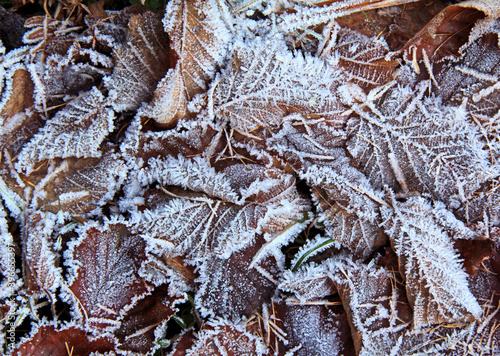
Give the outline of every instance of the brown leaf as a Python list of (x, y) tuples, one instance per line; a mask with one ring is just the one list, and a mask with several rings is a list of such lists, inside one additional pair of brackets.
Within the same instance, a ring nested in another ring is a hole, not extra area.
[[(490, 0), (480, 1), (471, 0), (455, 5), (448, 6), (439, 13), (406, 44), (404, 48), (406, 59), (415, 61), (425, 59), (425, 56), (432, 61), (436, 61), (445, 57), (458, 56), (460, 47), (467, 42), (471, 30), (477, 21), (485, 17), (485, 13), (481, 12), (474, 8), (478, 4), (482, 3), (486, 4)], [(491, 13), (481, 6), (477, 8), (485, 9), (486, 13)], [(494, 6), (493, 0), (489, 2)]]
[(172, 48), (178, 59), (175, 69), (170, 71), (155, 93), (155, 97), (147, 114), (164, 126), (173, 126), (178, 120), (186, 115), (187, 111), (186, 105), (196, 94), (200, 94), (206, 91), (208, 87), (208, 83), (212, 80), (222, 64), (226, 56), (231, 35), (230, 25), (224, 15), (228, 15), (228, 10), (223, 3), (213, 0), (177, 0), (168, 4), (165, 26), (170, 36)]
[(102, 353), (115, 350), (115, 344), (114, 340), (108, 337), (89, 338), (87, 332), (75, 326), (58, 328), (51, 325), (43, 325), (38, 328), (36, 333), (29, 339), (23, 342), (12, 351), (12, 355), (25, 356), (33, 356), (48, 355), (53, 356), (84, 355), (88, 355), (93, 352), (100, 352)]
[(36, 164), (45, 159), (76, 157), (80, 158), (101, 157), (101, 145), (108, 133), (113, 130), (114, 113), (112, 109), (106, 105), (106, 99), (96, 87), (89, 91), (84, 93), (70, 102), (51, 119), (47, 121), (43, 128), (23, 148), (18, 157), (17, 168), (29, 174), (33, 171)]
[(133, 308), (127, 311), (122, 320), (120, 328), (114, 332), (120, 343), (120, 349), (136, 352), (146, 352), (151, 351), (155, 345), (156, 338), (155, 331), (159, 328), (165, 328), (167, 322), (176, 311), (175, 304), (178, 302), (182, 302), (182, 298), (169, 297), (166, 285), (156, 289), (150, 294), (139, 300)]
[(391, 80), (396, 69), (399, 65), (398, 61), (391, 60), (387, 60), (386, 57), (389, 51), (386, 44), (375, 37), (367, 37), (349, 29), (334, 27), (329, 35), (331, 38), (320, 53), (321, 58), (325, 57), (327, 61), (335, 61), (336, 65), (342, 68), (348, 80), (367, 90), (384, 84)]
[(365, 265), (340, 258), (333, 266), (334, 280), (349, 321), (356, 354), (377, 355), (397, 354), (402, 351), (413, 342), (417, 342), (419, 338), (409, 339), (401, 345), (399, 338), (403, 332), (407, 330), (412, 318), (411, 310), (406, 301), (404, 290), (401, 290), (400, 278), (396, 272), (392, 272), (382, 267), (376, 267), (371, 264)]
[(460, 255), (464, 262), (464, 267), (467, 273), (472, 276), (476, 276), (478, 272), (478, 269), (481, 265), (483, 261), (488, 259), (492, 256), (494, 247), (494, 241), (484, 238), (480, 238), (482, 239), (468, 240), (461, 239), (455, 241), (454, 244), (455, 249), (460, 253)]
[(388, 209), (384, 209), (384, 230), (388, 235), (394, 250), (398, 256), (400, 272), (405, 278), (407, 296), (414, 313), (413, 325), (417, 328), (448, 322), (464, 322), (473, 321), (481, 315), (481, 309), (477, 301), (468, 288), (467, 276), (457, 253), (454, 249), (454, 240), (461, 239), (471, 240), (477, 238), (476, 234), (456, 219), (443, 206), (438, 203), (433, 206), (422, 198), (411, 198), (403, 203), (393, 201), (393, 212)]
[[(268, 323), (271, 325), (268, 329), (273, 330), (273, 324), (277, 324), (286, 335), (279, 344), (279, 348), (282, 354), (290, 350), (295, 349), (294, 355), (299, 356), (348, 355), (354, 355), (354, 346), (351, 336), (350, 327), (345, 313), (340, 307), (332, 307), (328, 305), (327, 300), (323, 302), (327, 305), (300, 305), (284, 301), (273, 305), (272, 311), (276, 313), (272, 315), (266, 320), (262, 320), (261, 324)], [(274, 346), (271, 340), (270, 347)], [(286, 339), (286, 343), (282, 341)]]
[(10, 87), (4, 92), (9, 93), (9, 88), (10, 90), (10, 94), (9, 98), (1, 108), (0, 116), (3, 118), (4, 122), (11, 118), (16, 114), (21, 113), (26, 109), (33, 105), (34, 101), (33, 95), (34, 85), (29, 73), (26, 69), (20, 68), (15, 70), (12, 76), (11, 89)]
[(80, 230), (79, 238), (71, 249), (71, 259), (65, 262), (71, 267), (68, 296), (83, 322), (87, 322), (97, 329), (108, 326), (115, 326), (121, 310), (133, 303), (135, 299), (146, 293), (148, 289), (138, 272), (142, 262), (145, 258), (145, 244), (142, 238), (131, 234), (123, 224), (118, 223), (101, 226), (96, 223), (89, 223)]
[(115, 61), (115, 67), (112, 75), (105, 79), (105, 85), (109, 90), (109, 95), (112, 106), (117, 111), (136, 110), (143, 102), (151, 99), (154, 89), (169, 67), (168, 46), (168, 40), (167, 35), (164, 31), (159, 14), (149, 11), (143, 14), (132, 16), (129, 21), (126, 44), (116, 47), (113, 53), (113, 57)]
[(55, 217), (46, 216), (32, 211), (27, 214), (28, 218), (24, 225), (22, 234), (23, 246), (24, 268), (24, 280), (28, 293), (37, 296), (47, 295), (54, 302), (53, 297), (62, 280), (62, 272), (59, 266), (59, 258), (54, 249), (54, 242), (51, 235), (54, 222), (51, 220)]
[(256, 268), (250, 267), (253, 258), (259, 249), (260, 244), (255, 244), (243, 250), (234, 253), (227, 259), (213, 257), (202, 264), (197, 272), (201, 275), (196, 281), (200, 284), (196, 296), (196, 303), (201, 309), (204, 316), (210, 315), (228, 318), (230, 320), (238, 320), (243, 316), (249, 317), (260, 310), (264, 303), (269, 303), (276, 289), (276, 284), (272, 276), (277, 276), (279, 271), (273, 258), (269, 257), (261, 262)]
[[(239, 164), (226, 167), (223, 171), (217, 172), (204, 160), (199, 158), (191, 159), (166, 157), (166, 159), (151, 159), (146, 167), (139, 172), (137, 180), (144, 185), (158, 183), (163, 186), (163, 200), (156, 197), (153, 206), (146, 202), (146, 208), (133, 215), (131, 221), (132, 226), (146, 236), (150, 242), (163, 247), (161, 249), (175, 255), (184, 255), (191, 261), (208, 259), (215, 255), (227, 258), (233, 252), (251, 246), (259, 233), (266, 233), (266, 238), (279, 237), (284, 241), (292, 237), (301, 226), (299, 222), (309, 208), (307, 201), (296, 190), (294, 177), (275, 169), (268, 169), (261, 166)], [(181, 186), (188, 191), (182, 190), (177, 186)]]
[(68, 213), (72, 216), (80, 216), (95, 211), (113, 199), (114, 194), (121, 186), (128, 170), (119, 154), (115, 153), (109, 147), (101, 159), (67, 159), (53, 172), (34, 188), (34, 205), (40, 210), (55, 213), (59, 211)]

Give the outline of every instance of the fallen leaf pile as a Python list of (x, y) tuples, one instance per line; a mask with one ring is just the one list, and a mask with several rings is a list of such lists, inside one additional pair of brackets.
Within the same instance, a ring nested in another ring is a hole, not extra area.
[(0, 9), (0, 273), (0, 313), (3, 323), (0, 347), (5, 355), (301, 355), (500, 355), (500, 5), (496, 0), (442, 1), (392, 0), (170, 0), (164, 8), (152, 12), (137, 4), (117, 12), (94, 7), (25, 18), (11, 10)]

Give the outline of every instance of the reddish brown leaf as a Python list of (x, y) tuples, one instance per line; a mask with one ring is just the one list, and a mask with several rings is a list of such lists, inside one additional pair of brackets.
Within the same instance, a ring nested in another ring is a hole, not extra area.
[(456, 240), (454, 243), (454, 247), (459, 251), (460, 255), (464, 262), (464, 267), (467, 273), (472, 276), (476, 275), (478, 271), (478, 268), (484, 260), (489, 259), (492, 255), (494, 246), (494, 242), (491, 240), (484, 238), (485, 239), (467, 240)]
[(74, 309), (78, 311), (83, 321), (99, 328), (108, 325), (115, 326), (121, 310), (133, 303), (134, 299), (146, 293), (148, 289), (143, 280), (138, 275), (138, 271), (145, 256), (145, 244), (142, 238), (131, 234), (122, 223), (113, 224), (109, 223), (101, 226), (96, 223), (89, 223), (80, 230), (80, 236), (72, 248), (71, 260), (66, 262), (72, 267), (68, 294)]
[(224, 317), (238, 321), (243, 315), (249, 317), (260, 310), (264, 303), (269, 303), (277, 287), (273, 279), (278, 271), (274, 259), (270, 257), (261, 262), (260, 266), (249, 268), (252, 261), (261, 244), (255, 244), (244, 250), (234, 253), (227, 259), (215, 257), (204, 262), (198, 271), (200, 275), (198, 281), (200, 285), (196, 297), (196, 304), (200, 306), (203, 315), (210, 315)]
[(166, 326), (166, 323), (176, 311), (174, 305), (182, 300), (181, 298), (169, 297), (166, 285), (156, 289), (153, 293), (138, 301), (136, 305), (130, 310), (128, 310), (122, 320), (121, 326), (115, 333), (120, 343), (120, 349), (136, 352), (149, 352), (155, 345), (156, 338), (155, 330)]
[(34, 204), (39, 210), (55, 213), (61, 211), (72, 216), (80, 216), (97, 210), (108, 202), (112, 200), (115, 193), (121, 186), (128, 170), (120, 156), (109, 146), (101, 159), (67, 159), (51, 174), (35, 187), (34, 198)]
[(427, 58), (434, 61), (451, 56), (458, 56), (460, 47), (467, 42), (470, 32), (477, 20), (485, 17), (484, 13), (473, 8), (465, 8), (460, 4), (447, 7), (437, 15), (406, 44), (404, 48), (407, 59), (415, 61)]
[(25, 356), (35, 356), (48, 355), (53, 356), (84, 355), (88, 355), (93, 352), (102, 352), (113, 351), (115, 348), (115, 342), (109, 337), (90, 338), (84, 330), (74, 326), (57, 329), (51, 325), (43, 325), (38, 328), (36, 333), (29, 339), (21, 344), (13, 350), (12, 355)]
[(12, 76), (12, 81), (10, 95), (7, 101), (1, 109), (0, 116), (5, 120), (17, 114), (22, 112), (29, 107), (33, 105), (34, 101), (33, 96), (34, 85), (29, 73), (26, 69), (20, 68), (15, 70)]

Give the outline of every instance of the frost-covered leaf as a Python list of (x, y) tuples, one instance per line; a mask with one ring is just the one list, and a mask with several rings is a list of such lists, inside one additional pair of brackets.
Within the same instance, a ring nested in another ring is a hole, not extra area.
[(18, 65), (10, 69), (7, 74), (11, 77), (7, 78), (5, 87), (3, 89), (0, 104), (0, 117), (2, 118), (3, 124), (1, 125), (6, 125), (6, 121), (17, 114), (22, 114), (23, 111), (33, 105), (34, 101), (33, 96), (34, 85), (29, 73), (23, 66)]
[(493, 180), (491, 185), (487, 186), (487, 190), (475, 192), (471, 199), (459, 209), (456, 213), (463, 220), (470, 224), (479, 222), (486, 218), (486, 223), (490, 223), (488, 227), (499, 226), (500, 222), (500, 194), (499, 187), (497, 180)]
[(88, 355), (94, 352), (105, 352), (114, 350), (116, 346), (113, 338), (103, 336), (96, 338), (92, 338), (88, 336), (86, 331), (77, 326), (71, 325), (59, 327), (48, 323), (44, 323), (38, 327), (32, 335), (27, 340), (23, 340), (12, 352), (12, 355), (25, 356), (34, 356), (43, 355), (60, 356), (77, 355)]
[(20, 218), (20, 212), (25, 208), (26, 200), (29, 200), (31, 186), (36, 184), (43, 176), (45, 172), (44, 169), (23, 180), (19, 174), (14, 168), (14, 159), (24, 146), (38, 131), (44, 124), (43, 116), (40, 116), (35, 110), (29, 109), (24, 112), (19, 113), (10, 118), (6, 117), (0, 128), (0, 150), (2, 154), (0, 161), (0, 194), (4, 200), (7, 208), (16, 216)]
[(276, 310), (276, 314), (269, 317), (270, 328), (274, 326), (270, 323), (278, 324), (284, 334), (282, 337), (287, 342), (282, 342), (279, 349), (290, 350), (294, 350), (293, 356), (304, 356), (315, 355), (319, 356), (328, 355), (353, 355), (354, 349), (350, 333), (350, 328), (344, 311), (338, 313), (334, 311), (327, 305), (304, 305), (290, 304), (283, 302), (274, 305), (272, 309)]
[(364, 174), (350, 165), (350, 161), (343, 149), (337, 149), (332, 156), (336, 160), (327, 163), (312, 165), (303, 170), (302, 176), (312, 187), (320, 209), (318, 220), (324, 224), (327, 235), (341, 246), (346, 247), (354, 254), (361, 257), (367, 257), (375, 250), (385, 244), (386, 238), (380, 233), (379, 225), (381, 221), (379, 213), (379, 206), (386, 204), (383, 200), (381, 192), (374, 189)]
[(134, 302), (136, 298), (146, 293), (148, 289), (138, 272), (142, 262), (145, 258), (145, 244), (142, 238), (131, 234), (124, 224), (109, 222), (102, 226), (96, 223), (89, 222), (79, 230), (79, 238), (67, 249), (65, 264), (70, 268), (68, 286), (66, 297), (71, 303), (76, 314), (80, 320), (98, 328), (117, 326), (117, 319), (121, 310)]
[(352, 105), (356, 114), (348, 122), (349, 139), (347, 146), (349, 152), (375, 188), (379, 189), (388, 184), (396, 192), (407, 192), (416, 191), (429, 193), (436, 199), (449, 203), (453, 200), (456, 204), (462, 202), (484, 182), (497, 175), (495, 167), (491, 166), (489, 150), (484, 149), (480, 132), (467, 118), (467, 114), (463, 109), (444, 104), (436, 97), (425, 97), (431, 81), (423, 81), (414, 88), (392, 84), (372, 90), (365, 103)]
[(153, 100), (146, 114), (162, 124), (172, 124), (187, 114), (187, 103), (197, 94), (205, 92), (209, 83), (214, 77), (216, 72), (222, 65), (227, 55), (231, 38), (232, 16), (223, 2), (212, 0), (178, 0), (169, 2), (163, 22), (166, 30), (170, 34), (171, 47), (178, 58), (175, 69), (171, 70), (158, 86)]
[(44, 109), (57, 108), (64, 103), (63, 99), (70, 97), (76, 97), (82, 92), (90, 90), (95, 86), (99, 86), (103, 77), (110, 72), (113, 65), (112, 60), (106, 55), (101, 54), (91, 49), (82, 48), (79, 42), (74, 42), (72, 46), (63, 54), (56, 53), (52, 54), (43, 60), (29, 65), (30, 73), (34, 80), (35, 84), (37, 104), (42, 106)]
[(113, 130), (114, 112), (106, 105), (105, 98), (95, 86), (91, 91), (84, 93), (78, 98), (71, 101), (51, 119), (44, 126), (40, 131), (23, 149), (18, 157), (17, 168), (30, 173), (33, 169), (34, 164), (45, 159), (75, 157), (80, 158), (101, 157), (100, 147), (107, 134)]
[(398, 65), (397, 61), (390, 61), (385, 58), (388, 53), (388, 49), (386, 44), (382, 40), (374, 38), (369, 38), (349, 29), (341, 28), (338, 25), (333, 28), (329, 34), (330, 40), (325, 44), (320, 53), (321, 57), (327, 56), (326, 60), (333, 65), (341, 67), (346, 75), (347, 79), (367, 89), (382, 85), (392, 79), (392, 75)]
[[(192, 346), (187, 349), (183, 355), (190, 356), (198, 355), (201, 356), (240, 356), (251, 355), (260, 356), (268, 354), (267, 349), (258, 337), (245, 330), (245, 323), (234, 323), (222, 319), (218, 319), (207, 322), (201, 331), (196, 334), (195, 339)], [(179, 353), (174, 353), (174, 355), (179, 355)], [(183, 344), (176, 344), (181, 345), (186, 346)]]
[(407, 296), (414, 313), (413, 324), (416, 328), (446, 322), (460, 322), (473, 320), (481, 315), (481, 309), (476, 299), (471, 293), (468, 286), (467, 275), (454, 248), (453, 239), (474, 238), (474, 233), (453, 217), (451, 213), (447, 211), (441, 203), (435, 203), (434, 208), (424, 198), (410, 198), (406, 203), (393, 202), (394, 209), (384, 209), (383, 213), (386, 221), (383, 227), (389, 236), (394, 249), (399, 258), (401, 273), (405, 277)]
[[(299, 126), (307, 118), (311, 119), (309, 125), (330, 127), (330, 131), (339, 130), (345, 120), (339, 115), (343, 110), (335, 91), (345, 78), (340, 71), (329, 66), (325, 62), (313, 57), (299, 53), (294, 54), (286, 49), (284, 42), (277, 40), (261, 40), (257, 39), (250, 44), (237, 43), (231, 66), (214, 88), (213, 99), (213, 110), (218, 119), (228, 119), (233, 128), (247, 134), (260, 135), (260, 129), (272, 131), (278, 129), (284, 122), (296, 120)], [(319, 145), (330, 146), (343, 137), (337, 132), (337, 137), (327, 138), (335, 142), (320, 141)], [(316, 137), (309, 137), (309, 144), (315, 145)]]
[(498, 22), (484, 24), (483, 29), (476, 34), (471, 34), (469, 41), (461, 50), (461, 59), (445, 61), (441, 67), (434, 70), (436, 85), (435, 92), (444, 100), (458, 106), (463, 105), (469, 112), (471, 123), (477, 127), (489, 151), (489, 159), (496, 164), (500, 158), (500, 148), (498, 134), (500, 130), (499, 122), (500, 110), (500, 93), (497, 79), (500, 75), (499, 65), (500, 61), (500, 50), (498, 42), (498, 36), (500, 32), (500, 26)]
[(149, 295), (144, 298), (139, 300), (136, 305), (125, 313), (120, 328), (114, 333), (120, 343), (120, 348), (126, 350), (136, 352), (154, 352), (159, 332), (166, 328), (166, 324), (170, 318), (176, 311), (175, 304), (183, 301), (181, 298), (169, 297), (166, 286), (158, 288)]
[(116, 111), (136, 110), (144, 101), (149, 101), (158, 82), (165, 74), (169, 65), (168, 52), (168, 40), (157, 13), (149, 12), (139, 15), (134, 15), (130, 18), (126, 44), (116, 47), (113, 53), (115, 64), (114, 70), (111, 76), (104, 79), (106, 86), (109, 90), (110, 102)]
[(29, 294), (38, 295), (46, 294), (52, 297), (62, 282), (62, 271), (59, 265), (59, 257), (55, 250), (55, 245), (52, 239), (52, 233), (54, 226), (55, 217), (50, 213), (45, 215), (32, 211), (27, 213), (28, 218), (24, 225), (22, 234), (23, 244), (24, 266), (24, 279), (26, 288)]
[(185, 157), (192, 157), (201, 156), (206, 157), (212, 153), (209, 151), (218, 149), (220, 145), (218, 131), (205, 119), (199, 120), (192, 120), (180, 123), (175, 129), (163, 131), (147, 131), (147, 127), (137, 120), (133, 121), (127, 132), (125, 140), (121, 146), (123, 152), (132, 157), (137, 169), (150, 159), (160, 157), (181, 155)]
[(53, 213), (60, 211), (67, 213), (73, 216), (78, 216), (93, 212), (111, 200), (116, 192), (121, 186), (126, 177), (128, 170), (120, 156), (109, 149), (101, 159), (82, 159), (76, 160), (72, 159), (66, 160), (55, 170), (48, 175), (35, 187), (34, 198), (34, 206), (43, 211), (49, 211)]
[[(348, 317), (355, 348), (358, 355), (399, 355), (404, 349), (401, 334), (409, 326), (412, 314), (401, 291), (398, 286), (400, 282), (394, 273), (382, 267), (377, 267), (372, 263), (368, 265), (354, 262), (344, 257), (339, 257), (327, 262), (337, 289)], [(415, 341), (410, 339), (406, 341), (411, 343)]]
[[(163, 162), (152, 160), (152, 165), (139, 173), (143, 186), (157, 181), (164, 186), (169, 185), (182, 186), (192, 191), (184, 192), (176, 188), (163, 189), (164, 197), (159, 201), (146, 203), (150, 208), (136, 214), (132, 218), (133, 227), (147, 236), (151, 243), (155, 243), (177, 254), (204, 259), (214, 254), (226, 258), (233, 252), (251, 245), (257, 233), (266, 233), (268, 239), (278, 235), (292, 225), (303, 218), (303, 212), (308, 210), (308, 204), (297, 192), (294, 178), (277, 169), (267, 169), (254, 165), (239, 164), (227, 167), (219, 174), (200, 160), (169, 159)], [(294, 230), (284, 236), (291, 237)], [(193, 190), (207, 194), (194, 193)]]
[(251, 268), (252, 257), (258, 252), (259, 244), (255, 244), (245, 249), (234, 253), (228, 258), (215, 257), (203, 262), (198, 270), (200, 276), (197, 280), (200, 285), (197, 292), (195, 301), (204, 316), (215, 316), (222, 317), (232, 320), (240, 320), (242, 316), (249, 317), (260, 310), (264, 303), (269, 303), (276, 289), (276, 282), (274, 278), (279, 271), (274, 260), (270, 257), (260, 262), (256, 268)]
[(320, 299), (335, 294), (337, 291), (331, 277), (331, 271), (323, 265), (308, 265), (295, 272), (285, 271), (283, 278), (279, 285), (280, 290), (287, 292), (291, 292), (302, 302), (310, 301)]
[[(389, 6), (394, 6), (419, 1), (417, 0), (345, 0), (335, 1), (325, 0), (327, 1), (296, 1), (305, 6), (294, 6), (294, 11), (286, 11), (279, 16), (277, 30), (283, 33), (289, 33), (299, 29), (305, 29), (315, 27), (329, 22), (333, 19), (358, 12), (382, 8)], [(326, 6), (316, 6), (316, 5), (328, 5)]]

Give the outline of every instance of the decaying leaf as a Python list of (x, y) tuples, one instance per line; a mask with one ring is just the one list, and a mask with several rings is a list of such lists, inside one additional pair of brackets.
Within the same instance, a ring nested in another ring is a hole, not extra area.
[(59, 257), (55, 250), (55, 244), (53, 240), (52, 233), (54, 226), (54, 216), (50, 214), (44, 215), (37, 213), (31, 213), (23, 229), (23, 236), (24, 276), (27, 291), (31, 294), (40, 295), (48, 294), (54, 303), (54, 296), (57, 289), (62, 284), (62, 271), (59, 265)]
[(135, 306), (131, 309), (120, 313), (125, 315), (122, 320), (120, 328), (114, 333), (120, 343), (120, 348), (130, 351), (146, 353), (155, 351), (155, 343), (158, 339), (159, 332), (166, 328), (166, 324), (170, 318), (176, 311), (175, 304), (180, 302), (184, 299), (169, 296), (165, 286), (163, 286), (144, 298), (137, 301)]
[[(189, 348), (185, 349), (185, 355), (215, 356), (230, 355), (238, 356), (249, 355), (254, 355), (259, 356), (268, 354), (267, 349), (257, 337), (245, 330), (244, 323), (233, 323), (220, 318), (207, 323), (201, 331), (195, 335), (195, 339), (193, 343)], [(174, 355), (180, 355), (179, 350), (175, 350)], [(177, 347), (186, 346), (178, 342)]]
[(324, 305), (302, 305), (283, 303), (272, 305), (276, 315), (269, 315), (269, 321), (263, 320), (262, 323), (270, 323), (269, 329), (272, 334), (273, 323), (279, 324), (280, 329), (275, 330), (276, 334), (281, 329), (283, 333), (282, 337), (280, 349), (290, 350), (294, 350), (293, 355), (301, 356), (312, 355), (348, 355), (353, 354), (354, 349), (345, 312), (337, 313), (328, 304), (330, 303), (324, 301)]
[(56, 169), (35, 187), (34, 198), (34, 206), (43, 211), (68, 213), (72, 216), (79, 216), (94, 212), (111, 200), (116, 192), (121, 186), (126, 177), (127, 169), (119, 154), (115, 153), (110, 149), (99, 159), (67, 159)]
[(473, 239), (475, 234), (457, 220), (441, 205), (431, 207), (430, 203), (421, 198), (412, 198), (404, 203), (393, 202), (393, 210), (385, 209), (384, 214), (385, 221), (384, 228), (389, 236), (394, 249), (399, 258), (400, 272), (405, 278), (408, 300), (413, 309), (413, 324), (417, 329), (424, 326), (447, 322), (460, 322), (473, 320), (481, 315), (481, 308), (478, 302), (469, 290), (466, 272), (463, 268), (458, 255), (454, 250), (453, 239)]
[(95, 86), (91, 91), (84, 93), (78, 98), (73, 100), (57, 113), (55, 117), (48, 121), (38, 134), (33, 137), (29, 143), (25, 145), (18, 157), (17, 168), (30, 174), (36, 163), (46, 159), (74, 157), (80, 158), (101, 157), (100, 147), (107, 134), (113, 130), (114, 113), (106, 104), (106, 99)]
[[(324, 150), (343, 139), (342, 134), (339, 130), (345, 120), (340, 115), (343, 111), (343, 107), (335, 93), (344, 77), (340, 71), (311, 56), (299, 53), (295, 56), (286, 49), (284, 42), (276, 40), (257, 40), (251, 45), (237, 44), (230, 68), (214, 88), (213, 99), (213, 112), (220, 119), (227, 119), (233, 128), (247, 134), (257, 134), (264, 128), (264, 133), (277, 130), (282, 124), (292, 120), (307, 121), (301, 117), (313, 119), (309, 125), (329, 128), (332, 133), (337, 133), (324, 142)], [(309, 136), (313, 146), (318, 138)]]
[[(288, 228), (303, 218), (303, 213), (309, 208), (294, 187), (294, 178), (276, 169), (267, 169), (254, 165), (239, 164), (227, 167), (224, 171), (218, 173), (201, 159), (187, 160), (180, 157), (179, 159), (150, 160), (150, 165), (139, 172), (138, 180), (143, 186), (156, 182), (162, 184), (163, 198), (148, 209), (133, 215), (131, 223), (135, 228), (142, 232), (150, 242), (160, 246), (174, 254), (187, 255), (192, 259), (205, 259), (215, 254), (227, 259), (232, 253), (252, 244), (258, 233), (266, 233), (267, 240), (284, 231), (284, 240), (291, 238), (295, 232), (292, 230), (287, 233)], [(176, 188), (168, 188), (169, 185), (184, 187), (192, 191), (183, 192)]]
[(157, 13), (147, 12), (143, 14), (133, 15), (129, 21), (126, 43), (115, 48), (113, 54), (115, 65), (112, 75), (104, 79), (104, 83), (109, 90), (110, 103), (117, 112), (137, 109), (143, 102), (151, 99), (153, 90), (166, 72), (169, 64), (168, 55), (168, 39), (162, 28), (161, 21)]
[(261, 242), (245, 249), (234, 253), (228, 258), (215, 257), (204, 262), (197, 272), (201, 275), (197, 280), (200, 285), (197, 293), (196, 302), (200, 305), (203, 316), (209, 315), (223, 317), (229, 320), (240, 320), (242, 316), (248, 317), (261, 310), (263, 304), (269, 303), (276, 289), (276, 282), (273, 278), (279, 271), (272, 257), (260, 262), (257, 268), (251, 268), (251, 264), (253, 257), (257, 252)]
[(423, 81), (414, 89), (394, 83), (372, 90), (364, 103), (352, 105), (356, 115), (348, 122), (349, 140), (347, 144), (348, 150), (374, 187), (379, 189), (388, 184), (396, 192), (406, 192), (417, 191), (431, 194), (433, 198), (449, 203), (460, 204), (484, 182), (497, 175), (497, 168), (491, 164), (489, 151), (483, 148), (481, 135), (477, 127), (468, 120), (466, 112), (461, 108), (443, 104), (439, 98), (425, 96), (431, 81)]
[(171, 47), (178, 59), (175, 69), (171, 69), (159, 85), (149, 108), (145, 112), (146, 116), (151, 117), (160, 124), (167, 125), (172, 125), (187, 114), (187, 104), (195, 95), (206, 92), (208, 85), (222, 65), (227, 55), (232, 37), (231, 28), (233, 19), (224, 2), (213, 0), (176, 0), (168, 3), (164, 20), (165, 29), (170, 34)]
[(118, 11), (104, 10), (103, 3), (41, 1), (46, 16), (32, 16), (37, 6), (18, 1), (15, 9), (26, 17), (26, 31), (20, 29), (14, 9), (0, 10), (0, 23), (13, 32), (0, 31), (0, 219), (0, 318), (0, 349), (13, 355), (197, 355), (355, 355), (360, 356), (493, 355), (500, 354), (500, 207), (500, 95), (500, 7), (495, 0), (440, 1), (396, 0), (172, 0), (154, 12), (138, 4)]
[(147, 292), (148, 288), (138, 273), (141, 263), (145, 258), (144, 254), (145, 244), (142, 238), (129, 232), (126, 226), (121, 223), (108, 223), (102, 226), (96, 223), (89, 222), (80, 229), (78, 239), (74, 241), (66, 256), (66, 263), (70, 268), (68, 286), (66, 297), (73, 307), (81, 322), (99, 329), (108, 327), (115, 328), (119, 326), (119, 316), (122, 309), (133, 304), (136, 299)]
[(82, 328), (73, 325), (60, 327), (49, 324), (44, 324), (39, 326), (30, 338), (24, 341), (12, 351), (12, 355), (27, 356), (33, 356), (46, 354), (56, 356), (68, 356), (68, 353), (76, 355), (90, 354), (94, 352), (106, 352), (111, 351), (116, 347), (115, 340), (109, 337), (90, 338)]

